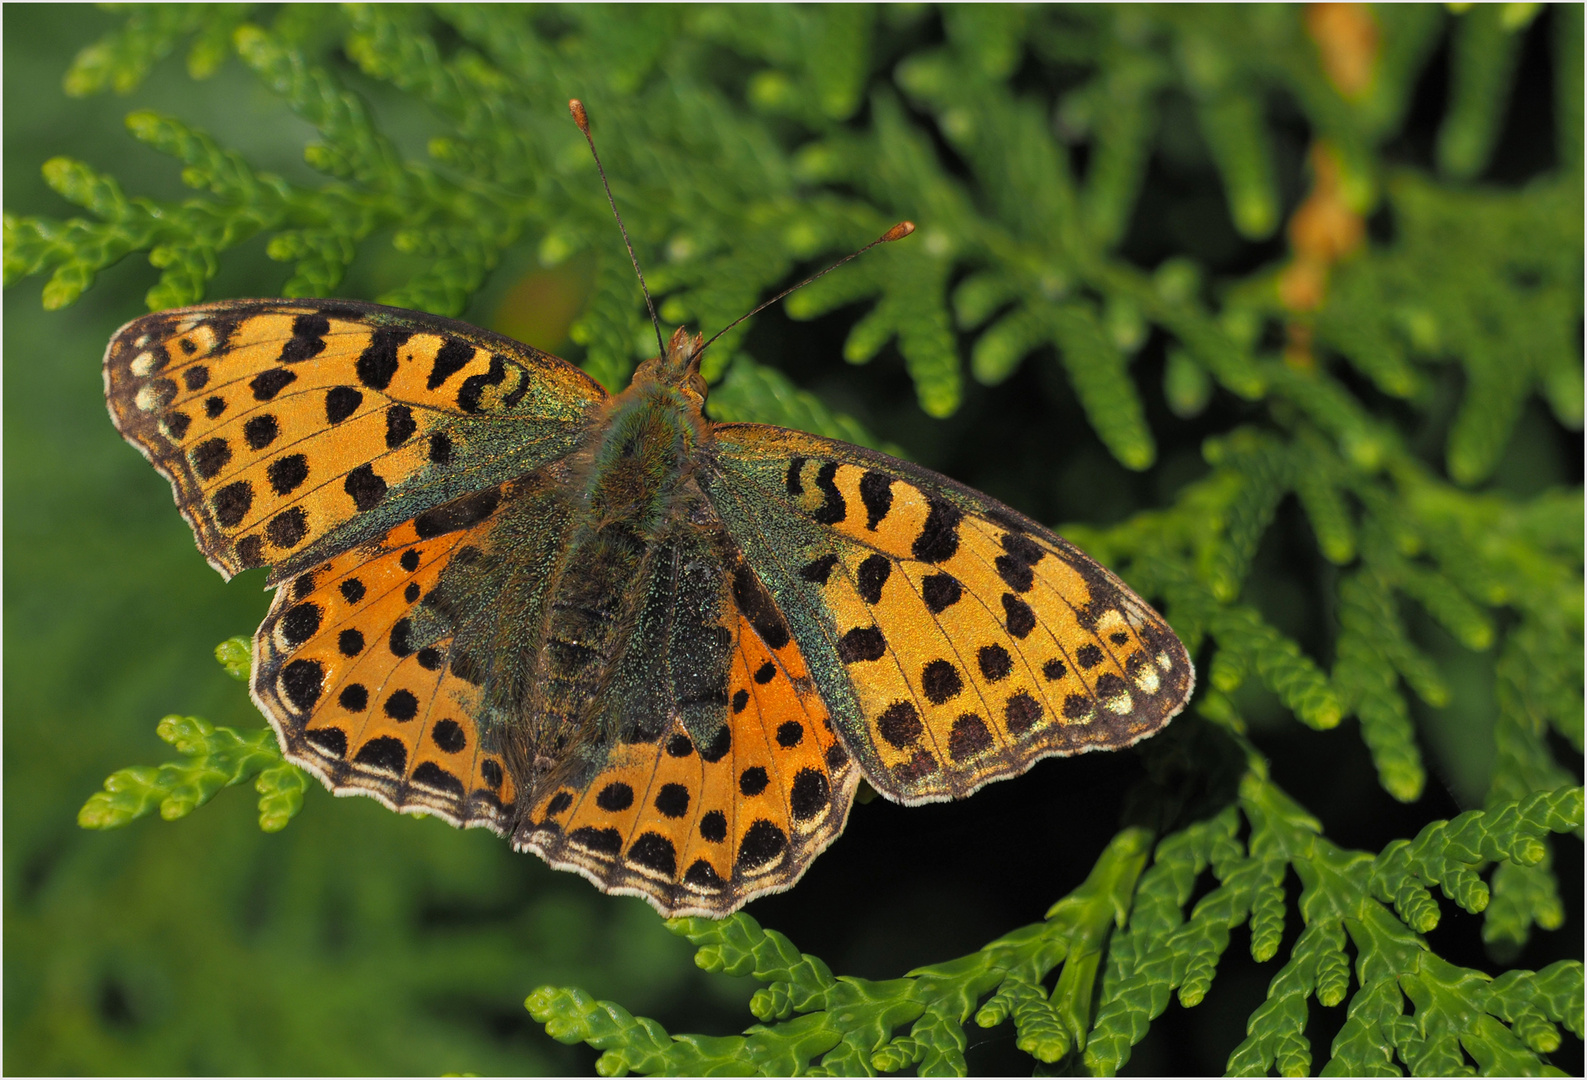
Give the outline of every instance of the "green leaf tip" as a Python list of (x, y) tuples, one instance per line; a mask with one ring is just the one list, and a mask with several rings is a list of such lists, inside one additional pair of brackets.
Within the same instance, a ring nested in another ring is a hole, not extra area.
[(234, 636), (217, 645), (214, 652), (215, 658), (232, 678), (246, 683), (251, 676), (252, 644), (250, 637)]
[(259, 797), (260, 827), (265, 832), (279, 831), (300, 810), (308, 777), (295, 766), (282, 760), (273, 730), (264, 728), (245, 734), (193, 717), (170, 715), (159, 722), (156, 733), (187, 760), (154, 767), (136, 766), (117, 771), (105, 781), (103, 790), (91, 796), (78, 812), (78, 824), (85, 829), (115, 829), (157, 810), (168, 821), (185, 817), (225, 788), (253, 779)]

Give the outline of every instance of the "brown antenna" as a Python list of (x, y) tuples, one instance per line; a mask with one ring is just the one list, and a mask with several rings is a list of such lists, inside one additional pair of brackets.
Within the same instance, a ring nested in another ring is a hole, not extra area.
[(916, 228), (912, 222), (904, 221), (895, 225), (880, 237), (816, 274), (789, 288), (761, 304), (748, 313), (738, 318), (718, 332), (695, 352), (696, 357), (700, 356), (713, 342), (737, 325), (777, 302), (791, 293), (807, 285), (878, 245), (883, 243), (896, 241), (910, 235)]
[(594, 159), (609, 201), (643, 292), (658, 343), (658, 356), (665, 357), (667, 352), (655, 307), (629, 237), (618, 210), (591, 134), (588, 118), (584, 107), (578, 99), (570, 99), (568, 109), (587, 141)]

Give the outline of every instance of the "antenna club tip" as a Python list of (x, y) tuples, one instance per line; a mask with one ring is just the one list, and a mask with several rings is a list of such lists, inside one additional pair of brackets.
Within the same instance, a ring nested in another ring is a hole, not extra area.
[(589, 135), (589, 124), (587, 114), (581, 101), (575, 98), (569, 100), (568, 106), (571, 115), (583, 133)]
[(897, 224), (887, 231), (881, 238), (882, 242), (892, 242), (903, 238), (914, 232), (916, 228), (914, 223), (906, 220)]

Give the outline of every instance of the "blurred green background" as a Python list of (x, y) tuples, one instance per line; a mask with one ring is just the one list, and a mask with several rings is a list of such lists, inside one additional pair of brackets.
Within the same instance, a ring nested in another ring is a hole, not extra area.
[[(73, 308), (43, 312), (37, 277), (5, 292), (5, 1061), (8, 1073), (586, 1073), (595, 1054), (551, 1042), (520, 1007), (524, 994), (544, 982), (575, 985), (682, 1032), (727, 1033), (747, 1025), (750, 984), (698, 972), (684, 944), (639, 900), (610, 898), (485, 834), (392, 814), (366, 798), (334, 801), (317, 785), (285, 832), (262, 835), (250, 791), (227, 791), (189, 818), (94, 834), (76, 827), (75, 811), (114, 769), (175, 756), (153, 733), (157, 719), (174, 711), (245, 729), (261, 724), (244, 690), (210, 659), (217, 641), (253, 630), (268, 606), (258, 571), (225, 585), (198, 554), (161, 478), (113, 430), (104, 408), (98, 358), (116, 326), (138, 315), (157, 273), (136, 257), (105, 273)], [(881, 978), (961, 953), (1034, 918), (1081, 879), (1117, 826), (1127, 787), (1142, 776), (1138, 756), (1128, 753), (1044, 764), (965, 803), (906, 810), (880, 802), (857, 808), (848, 831), (794, 892), (754, 903), (751, 913), (842, 973)], [(775, 310), (759, 318), (745, 348), (919, 459), (1043, 519), (1107, 524), (1164, 501), (1203, 469), (1200, 440), (1239, 418), (1225, 402), (1192, 423), (1152, 406), (1161, 463), (1147, 475), (1125, 472), (1091, 432), (1054, 364), (1030, 364), (995, 390), (971, 384), (962, 409), (944, 422), (923, 416), (895, 352), (857, 370), (838, 359), (853, 311), (797, 325)], [(313, 132), (234, 61), (202, 85), (168, 61), (127, 99), (67, 98), (60, 84), (71, 58), (118, 18), (87, 6), (5, 6), (5, 205), (8, 212), (71, 216), (38, 173), (46, 158), (66, 153), (114, 173), (130, 193), (182, 198), (177, 166), (126, 136), (120, 118), (135, 107), (168, 111), (209, 130), (259, 168), (311, 181), (301, 150)], [(1279, 779), (1344, 844), (1370, 849), (1473, 804), (1486, 782), (1483, 724), (1491, 671), (1432, 630), (1426, 638), (1459, 693), (1430, 747), (1437, 779), (1415, 807), (1394, 804), (1380, 789), (1355, 735), (1305, 731), (1258, 694), (1244, 704)], [(1276, 259), (1283, 241), (1246, 242), (1232, 228), (1204, 146), (1170, 137), (1141, 202), (1128, 247), (1145, 263), (1179, 252), (1229, 273)], [(1204, 1006), (1169, 1010), (1129, 1064), (1136, 1073), (1219, 1071), (1271, 976), (1232, 949)], [(522, 258), (495, 273), (464, 317), (557, 350), (582, 270), (536, 276), (529, 237)], [(1315, 553), (1294, 507), (1285, 507), (1259, 555), (1251, 589), (1286, 631), (1301, 633), (1316, 595)], [(1495, 478), (1494, 489), (1523, 495), (1581, 480), (1581, 441), (1533, 402)], [(1547, 164), (1547, 126), (1529, 118), (1549, 89), (1523, 71), (1498, 169), (1510, 183)], [(257, 295), (285, 277), (257, 240), (227, 255), (209, 297)], [(1279, 128), (1280, 184), (1288, 210), (1304, 195), (1304, 142), (1293, 126)], [(1395, 151), (1411, 164), (1430, 153), (1441, 69), (1432, 64), (1432, 104), (1413, 116)], [(1482, 967), (1475, 917), (1451, 913), (1436, 943), (1448, 958)], [(977, 1071), (1029, 1068), (1006, 1027), (971, 1045)], [(342, 292), (371, 297), (399, 273), (400, 258), (362, 255)], [(1521, 965), (1581, 954), (1579, 917), (1560, 932), (1536, 935)], [(1451, 372), (1421, 433), (1435, 447), (1458, 398)], [(1580, 913), (1580, 847), (1557, 845), (1569, 910)], [(1139, 364), (1139, 380), (1160, 403), (1161, 346)], [(404, 142), (400, 100), (383, 101), (386, 130)], [(1022, 450), (1001, 455), (983, 435), (995, 427)], [(1545, 53), (1543, 20), (1523, 57)]]

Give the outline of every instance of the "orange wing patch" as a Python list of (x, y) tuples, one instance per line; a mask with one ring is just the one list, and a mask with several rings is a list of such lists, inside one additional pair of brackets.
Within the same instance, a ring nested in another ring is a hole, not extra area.
[(772, 631), (774, 649), (747, 615), (732, 612), (732, 659), (721, 726), (697, 739), (676, 719), (657, 744), (618, 745), (612, 749), (605, 768), (588, 783), (561, 785), (538, 795), (514, 846), (538, 852), (554, 866), (577, 871), (612, 893), (642, 896), (666, 914), (723, 917), (755, 896), (791, 888), (811, 860), (842, 831), (860, 774), (837, 737), (796, 644)]
[(368, 793), (396, 811), (435, 814), (458, 826), (483, 826), (504, 834), (513, 826), (515, 794), (512, 777), (478, 721), (484, 711), (478, 689), (448, 668), (449, 639), (424, 640), (422, 603), (452, 559), (467, 557), (483, 525), (438, 533), (422, 518), (399, 525), (374, 544), (351, 551), (300, 575), (281, 588), (255, 640), (253, 696), (276, 729), (288, 759), (319, 776), (334, 791)]
[[(530, 470), (542, 459), (571, 450), (585, 406), (604, 396), (599, 387), (569, 364), (471, 327), (370, 305), (280, 301), (235, 301), (150, 315), (126, 325), (112, 340), (104, 360), (107, 395), (116, 425), (173, 484), (177, 501), (211, 564), (228, 577), (244, 569), (323, 557), (437, 503)], [(535, 422), (513, 425), (521, 462), (504, 464), (501, 447), (480, 435), (479, 420), (514, 412), (534, 408)], [(317, 553), (314, 545), (349, 526), (354, 534)], [(469, 468), (494, 469), (469, 481)]]
[(837, 653), (858, 700), (869, 740), (880, 757), (882, 774), (869, 777), (880, 790), (909, 802), (962, 797), (989, 781), (1020, 773), (1042, 757), (1129, 745), (1158, 729), (1183, 706), (1192, 678), (1188, 656), (1163, 620), (1108, 572), (1056, 537), (1004, 514), (1004, 521), (967, 513), (960, 504), (876, 469), (828, 460), (794, 458), (789, 463), (786, 488), (800, 510), (835, 533), (834, 553), (811, 561), (800, 574), (817, 587), (833, 622)]

